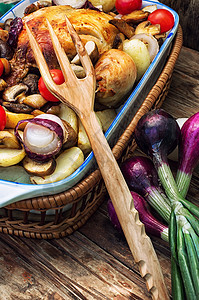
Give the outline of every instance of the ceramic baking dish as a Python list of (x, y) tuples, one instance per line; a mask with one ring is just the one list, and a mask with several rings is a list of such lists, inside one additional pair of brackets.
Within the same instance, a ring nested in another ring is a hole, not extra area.
[[(172, 41), (176, 34), (179, 22), (178, 14), (173, 10), (161, 3), (152, 1), (143, 1), (143, 7), (150, 5), (156, 4), (157, 8), (161, 8), (169, 10), (173, 14), (175, 21), (174, 27), (169, 33), (155, 58), (139, 82), (134, 88), (132, 92), (125, 102), (117, 111), (117, 116), (105, 134), (105, 135), (112, 148), (130, 122), (143, 102), (160, 75), (170, 51)], [(51, 195), (65, 191), (72, 187), (93, 170), (96, 166), (95, 160), (92, 151), (82, 165), (72, 174), (68, 177), (60, 181), (53, 183), (38, 185), (17, 183), (4, 180), (0, 180), (0, 207), (1, 207), (20, 200), (40, 196)], [(7, 18), (22, 17), (24, 10), (29, 4), (36, 2), (33, 0), (22, 0), (1, 18), (0, 22), (4, 22)]]

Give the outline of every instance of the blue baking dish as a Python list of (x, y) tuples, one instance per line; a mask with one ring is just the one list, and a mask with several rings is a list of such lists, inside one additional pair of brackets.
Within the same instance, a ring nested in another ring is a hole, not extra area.
[[(111, 147), (114, 145), (134, 116), (140, 107), (161, 73), (170, 51), (173, 40), (176, 34), (179, 22), (178, 14), (173, 10), (160, 2), (150, 1), (143, 1), (143, 7), (156, 4), (158, 9), (161, 8), (169, 10), (173, 14), (175, 22), (174, 26), (166, 38), (155, 58), (145, 73), (123, 105), (117, 110), (117, 115), (109, 128), (106, 132), (105, 135)], [(72, 174), (66, 178), (57, 182), (46, 184), (37, 185), (29, 184), (25, 184), (3, 180), (0, 180), (0, 208), (11, 203), (21, 200), (39, 196), (52, 195), (65, 191), (71, 188), (80, 181), (96, 167), (96, 164), (93, 153), (91, 152), (80, 167)], [(25, 9), (29, 4), (37, 2), (33, 0), (22, 0), (6, 13), (0, 20), (2, 22), (9, 18), (22, 17)]]

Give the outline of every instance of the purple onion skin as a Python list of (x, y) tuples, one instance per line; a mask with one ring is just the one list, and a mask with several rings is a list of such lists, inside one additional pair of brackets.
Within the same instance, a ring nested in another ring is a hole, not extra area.
[(162, 162), (167, 163), (167, 155), (171, 153), (175, 149), (179, 142), (180, 136), (180, 130), (179, 126), (176, 121), (172, 116), (162, 109), (156, 109), (149, 112), (142, 116), (137, 125), (135, 132), (135, 138), (136, 142), (139, 147), (143, 152), (151, 157), (160, 157), (159, 163), (161, 166)]
[(111, 222), (116, 229), (117, 231), (122, 233), (122, 228), (121, 226), (115, 210), (113, 204), (111, 200), (109, 199), (107, 203), (108, 214), (111, 221)]
[[(133, 198), (135, 208), (138, 211), (140, 220), (145, 226), (146, 233), (161, 238), (161, 234), (163, 230), (167, 228), (166, 226), (159, 221), (148, 211), (146, 203), (144, 199), (140, 195), (135, 192), (131, 191), (131, 194)], [(120, 232), (122, 232), (122, 229), (120, 224), (118, 218), (111, 200), (108, 200), (107, 206), (110, 219), (115, 228)]]
[[(90, 9), (98, 11), (101, 11), (99, 9), (94, 6), (93, 5), (90, 1), (87, 0), (83, 6), (82, 5), (81, 9)], [(52, 4), (55, 5), (56, 5), (53, 0)], [(64, 2), (63, 0), (63, 4), (64, 6)]]
[(191, 175), (194, 169), (198, 163), (199, 161), (199, 112), (190, 117), (183, 125), (181, 129), (181, 136), (179, 148), (179, 169), (180, 171), (185, 173)]
[(122, 163), (121, 168), (121, 170), (127, 183), (131, 190), (135, 191), (136, 192), (144, 197), (146, 193), (150, 193), (151, 188), (159, 188), (158, 175), (153, 163), (148, 157), (140, 156), (136, 156), (130, 158)]
[(96, 10), (97, 11), (101, 11), (99, 9), (94, 6), (93, 5), (91, 2), (87, 0), (83, 6), (80, 8), (89, 9)]
[[(34, 118), (32, 119), (20, 120), (15, 128), (15, 135), (20, 141), (23, 145), (26, 152), (28, 156), (29, 157), (34, 160), (40, 162), (44, 162), (49, 160), (57, 154), (60, 150), (63, 144), (64, 135), (63, 134), (63, 130), (61, 126), (57, 123), (51, 120), (47, 119), (38, 118)], [(55, 131), (59, 138), (59, 140), (57, 148), (52, 152), (44, 154), (40, 154), (32, 152), (25, 144), (21, 138), (18, 132), (19, 125), (26, 122), (33, 123), (35, 124), (44, 126), (53, 131)]]

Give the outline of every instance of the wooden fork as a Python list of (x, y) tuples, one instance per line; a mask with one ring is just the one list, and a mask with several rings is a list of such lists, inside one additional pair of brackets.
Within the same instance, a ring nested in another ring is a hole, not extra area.
[(168, 292), (166, 288), (163, 276), (159, 262), (152, 244), (150, 238), (146, 235), (144, 225), (140, 222), (138, 213), (134, 206), (133, 199), (113, 154), (105, 137), (97, 120), (93, 109), (94, 103), (96, 82), (94, 68), (86, 51), (78, 35), (66, 16), (66, 23), (73, 42), (79, 55), (83, 67), (86, 73), (86, 77), (82, 79), (78, 79), (71, 68), (70, 63), (53, 30), (48, 20), (46, 19), (55, 52), (65, 79), (65, 83), (58, 85), (55, 84), (50, 74), (48, 67), (41, 50), (30, 30), (27, 24), (25, 24), (31, 47), (33, 51), (36, 62), (39, 68), (44, 81), (50, 92), (52, 93), (64, 103), (75, 111), (79, 117), (86, 131), (90, 141), (91, 146), (103, 178), (110, 197), (112, 201), (127, 241), (136, 263), (138, 263), (141, 275), (146, 281), (147, 288), (151, 292), (152, 298), (162, 300), (169, 299)]

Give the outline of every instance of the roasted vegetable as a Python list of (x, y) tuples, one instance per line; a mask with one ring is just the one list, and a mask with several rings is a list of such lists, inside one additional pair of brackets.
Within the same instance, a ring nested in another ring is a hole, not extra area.
[(136, 66), (134, 62), (130, 56), (126, 53), (120, 50), (116, 49), (111, 49), (103, 54), (98, 61), (95, 67), (97, 86), (96, 97), (96, 101), (103, 105), (107, 107), (114, 108), (119, 106), (124, 100), (126, 96), (132, 89), (134, 85), (135, 81), (137, 77), (137, 71)]

